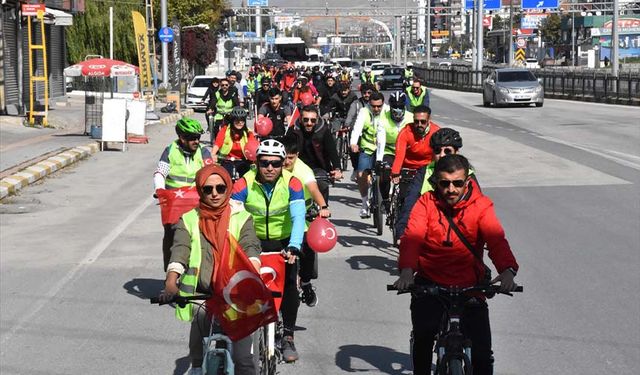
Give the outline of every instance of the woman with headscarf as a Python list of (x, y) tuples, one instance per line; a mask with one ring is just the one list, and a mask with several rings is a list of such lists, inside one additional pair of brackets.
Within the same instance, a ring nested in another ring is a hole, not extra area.
[[(220, 165), (208, 165), (199, 170), (196, 176), (196, 188), (200, 197), (199, 206), (183, 215), (177, 226), (165, 283), (165, 289), (160, 298), (164, 300), (169, 300), (180, 291), (192, 294), (211, 294), (212, 289), (222, 253), (232, 240), (236, 240), (256, 269), (260, 270), (260, 242), (256, 235), (251, 217), (243, 208), (230, 202), (232, 182), (228, 172)], [(179, 319), (192, 322), (189, 343), (191, 363), (192, 367), (189, 374), (201, 374), (203, 358), (203, 338), (208, 335), (211, 322), (203, 308), (194, 304), (188, 304), (183, 308), (176, 306), (176, 315)], [(236, 374), (255, 374), (254, 358), (251, 353), (252, 337), (250, 335), (233, 343), (233, 358)]]

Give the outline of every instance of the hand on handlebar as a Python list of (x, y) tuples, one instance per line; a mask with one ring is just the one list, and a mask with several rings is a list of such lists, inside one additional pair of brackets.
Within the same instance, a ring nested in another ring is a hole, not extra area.
[(179, 276), (173, 272), (169, 272), (165, 281), (165, 288), (159, 296), (159, 300), (164, 303), (171, 301), (178, 292), (177, 277)]
[(341, 180), (343, 177), (342, 173), (339, 169), (335, 169), (329, 173), (332, 179), (335, 180)]
[(332, 215), (331, 214), (328, 208), (326, 209), (321, 209), (318, 214), (320, 217), (324, 218), (328, 218)]
[(412, 269), (410, 268), (403, 268), (400, 273), (399, 277), (393, 285), (399, 290), (406, 290), (411, 286), (414, 284), (414, 273)]
[(492, 280), (491, 280), (490, 284), (494, 284), (500, 281), (500, 288), (502, 292), (511, 292), (515, 291), (518, 285), (514, 281), (514, 274), (508, 269), (497, 276)]
[(289, 246), (284, 250), (283, 249), (282, 254), (285, 259), (286, 263), (291, 264), (295, 264), (296, 261), (299, 254), (300, 254), (300, 250), (295, 247), (291, 246)]
[(400, 176), (392, 176), (391, 179), (392, 183), (397, 185), (398, 184), (400, 183)]
[(360, 149), (358, 145), (350, 145), (351, 151), (354, 153), (356, 153), (360, 152)]

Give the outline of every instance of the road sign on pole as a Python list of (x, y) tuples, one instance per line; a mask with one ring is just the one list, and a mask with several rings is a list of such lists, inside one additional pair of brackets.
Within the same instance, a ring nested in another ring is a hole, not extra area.
[(247, 5), (250, 7), (254, 7), (258, 6), (263, 7), (267, 7), (268, 5), (268, 0), (248, 0), (248, 1)]
[(522, 0), (522, 9), (551, 9), (558, 8), (558, 6), (559, 0)]
[(270, 45), (271, 45), (275, 44), (276, 34), (276, 30), (274, 29), (268, 29), (270, 30), (266, 30), (265, 35), (266, 43)]
[(163, 27), (159, 30), (158, 34), (158, 37), (162, 43), (169, 43), (173, 42), (174, 38), (174, 33), (172, 28), (168, 27)]
[[(484, 10), (496, 10), (501, 8), (501, 0), (484, 0), (483, 2), (483, 6)], [(474, 7), (474, 2), (478, 0), (465, 0), (465, 8), (468, 9), (473, 9)]]

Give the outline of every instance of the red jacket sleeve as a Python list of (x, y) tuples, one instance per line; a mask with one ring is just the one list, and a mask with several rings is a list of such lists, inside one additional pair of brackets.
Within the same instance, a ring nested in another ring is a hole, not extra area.
[(417, 272), (419, 266), (418, 261), (420, 253), (423, 248), (427, 231), (427, 214), (428, 194), (423, 194), (411, 210), (407, 226), (403, 235), (400, 240), (398, 264), (398, 269), (410, 268)]
[(392, 175), (399, 175), (401, 171), (403, 163), (406, 153), (407, 141), (406, 143), (407, 132), (401, 131), (396, 141), (396, 147), (395, 149), (396, 153), (394, 158), (394, 162), (392, 168), (392, 172), (391, 170)]
[(519, 266), (512, 252), (509, 244), (506, 238), (504, 230), (499, 220), (496, 215), (493, 206), (491, 202), (488, 207), (484, 210), (479, 222), (479, 232), (487, 244), (489, 257), (497, 269), (498, 273), (501, 273), (505, 270), (510, 267), (517, 271)]
[(225, 135), (226, 133), (227, 127), (225, 126), (226, 127), (222, 127), (217, 134), (215, 141), (215, 145), (219, 148), (221, 148), (224, 142)]

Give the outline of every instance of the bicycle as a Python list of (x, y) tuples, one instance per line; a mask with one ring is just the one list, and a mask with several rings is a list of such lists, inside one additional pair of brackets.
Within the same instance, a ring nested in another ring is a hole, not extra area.
[(350, 149), (349, 138), (350, 129), (344, 125), (344, 119), (339, 119), (341, 122), (339, 129), (335, 132), (336, 140), (336, 146), (338, 153), (342, 170), (345, 171), (347, 170), (350, 159), (350, 155), (349, 153)]
[(368, 204), (370, 211), (370, 215), (373, 216), (373, 224), (377, 234), (379, 236), (383, 234), (383, 228), (384, 224), (383, 219), (383, 212), (381, 190), (380, 191), (379, 179), (383, 169), (386, 167), (386, 163), (382, 162), (376, 162), (376, 167), (367, 170), (370, 177), (370, 181), (368, 191)]
[(255, 111), (254, 106), (253, 96), (250, 94), (246, 97), (245, 98), (245, 108), (247, 109), (248, 113), (247, 119), (249, 119), (249, 120), (254, 118)]
[[(490, 298), (497, 294), (514, 295), (510, 292), (502, 292), (499, 285), (479, 285), (463, 288), (454, 287), (448, 288), (437, 285), (414, 285), (408, 290), (399, 290), (392, 285), (387, 285), (387, 291), (398, 291), (398, 294), (411, 293), (413, 297), (433, 296), (439, 299), (445, 309), (440, 326), (439, 332), (436, 336), (434, 351), (436, 355), (436, 362), (434, 375), (473, 375), (473, 369), (471, 361), (471, 341), (462, 334), (460, 322), (465, 303), (470, 299), (469, 292), (479, 292)], [(523, 292), (523, 286), (517, 286), (515, 292)]]
[(402, 205), (404, 200), (404, 196), (401, 197), (401, 186), (404, 185), (408, 185), (412, 181), (418, 170), (406, 168), (402, 168), (400, 176), (400, 184), (394, 184), (390, 201), (389, 209), (387, 216), (386, 224), (391, 229), (393, 241), (393, 246), (397, 246), (398, 240), (395, 226), (402, 208)]
[(229, 173), (234, 183), (244, 175), (250, 168), (250, 162), (245, 159), (240, 159), (232, 157), (223, 157), (225, 158), (218, 157), (218, 163), (226, 169)]

